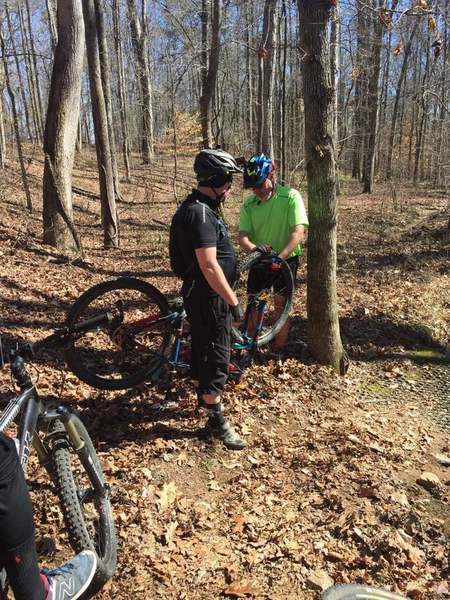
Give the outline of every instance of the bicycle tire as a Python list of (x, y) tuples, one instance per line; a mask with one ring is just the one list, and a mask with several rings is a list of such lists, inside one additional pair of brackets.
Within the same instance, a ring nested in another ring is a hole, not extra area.
[[(123, 313), (119, 328), (115, 318), (113, 323), (74, 337), (65, 349), (65, 357), (69, 368), (79, 379), (95, 388), (112, 390), (127, 389), (149, 380), (157, 371), (162, 369), (169, 351), (173, 337), (170, 326), (162, 324), (138, 338), (129, 335), (126, 325), (145, 317), (157, 319), (167, 316), (170, 312), (166, 297), (150, 283), (131, 277), (122, 277), (97, 284), (87, 290), (77, 299), (68, 312), (65, 324), (70, 326), (104, 312)], [(123, 347), (112, 338), (122, 326), (128, 334)]]
[[(285, 303), (283, 309), (277, 319), (269, 321), (256, 341), (256, 347), (260, 347), (272, 341), (279, 332), (287, 320), (292, 306), (294, 287), (294, 282), (291, 270), (287, 262), (280, 258), (276, 258), (276, 262), (280, 265), (279, 271), (279, 275), (282, 279), (284, 290)], [(248, 296), (246, 288), (249, 270), (260, 262), (272, 260), (257, 252), (253, 252), (248, 255), (238, 264), (237, 275), (233, 288), (244, 311), (246, 310)], [(232, 335), (234, 340), (240, 344), (244, 344), (245, 340), (240, 329), (232, 326)], [(241, 291), (238, 291), (239, 287)]]
[(405, 600), (405, 597), (385, 590), (382, 590), (367, 586), (354, 584), (343, 584), (334, 586), (325, 591), (321, 597), (321, 600)]
[[(80, 460), (77, 464), (77, 475), (74, 474), (74, 458), (78, 459), (71, 446), (64, 426), (60, 420), (56, 420), (52, 426), (52, 431), (49, 442), (53, 465), (54, 481), (60, 501), (70, 543), (73, 549), (77, 553), (88, 549), (96, 552), (98, 559), (98, 566), (91, 589), (96, 591), (110, 579), (115, 570), (117, 561), (117, 541), (109, 493), (101, 494), (95, 491), (94, 487), (89, 488), (91, 493), (89, 497), (96, 510), (95, 526), (89, 525), (83, 508), (84, 504), (80, 497), (79, 480), (83, 476), (83, 484), (87, 481), (93, 486), (90, 475), (84, 468)], [(90, 436), (80, 419), (76, 416), (72, 415), (73, 422), (88, 452), (89, 459), (104, 484), (103, 473)]]

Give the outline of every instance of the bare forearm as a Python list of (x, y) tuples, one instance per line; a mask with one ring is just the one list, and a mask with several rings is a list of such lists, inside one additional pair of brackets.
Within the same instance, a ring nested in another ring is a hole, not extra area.
[(289, 236), (286, 244), (282, 251), (279, 254), (280, 258), (287, 259), (292, 252), (297, 246), (298, 244), (304, 240), (304, 230), (302, 227), (302, 230), (298, 230), (291, 233)]
[(255, 245), (247, 234), (239, 233), (239, 239), (238, 237), (239, 244), (243, 250), (247, 252), (251, 252), (255, 247)]
[(208, 264), (201, 266), (202, 273), (212, 289), (223, 298), (225, 302), (232, 306), (236, 305), (238, 302), (237, 298), (230, 286), (224, 274), (222, 269), (218, 263), (214, 264), (208, 263)]

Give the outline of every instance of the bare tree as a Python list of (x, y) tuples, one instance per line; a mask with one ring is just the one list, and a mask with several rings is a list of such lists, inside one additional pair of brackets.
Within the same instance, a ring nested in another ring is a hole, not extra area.
[(285, 180), (287, 168), (286, 165), (286, 156), (287, 152), (286, 143), (286, 115), (287, 111), (286, 102), (286, 86), (287, 64), (288, 34), (288, 24), (286, 0), (282, 0), (282, 13), (283, 35), (282, 63), (281, 68), (281, 90), (280, 125), (280, 178), (283, 183)]
[(438, 130), (437, 155), (438, 159), (436, 163), (434, 175), (434, 186), (441, 184), (443, 169), (443, 152), (444, 130), (446, 114), (450, 114), (447, 107), (448, 89), (448, 83), (446, 77), (447, 72), (446, 71), (449, 53), (449, 39), (448, 32), (450, 28), (449, 18), (450, 12), (449, 2), (445, 2), (444, 15), (443, 14), (444, 30), (443, 41), (442, 45), (443, 49), (442, 64), (442, 72), (440, 86), (440, 104)]
[(47, 14), (52, 44), (53, 49), (55, 49), (58, 41), (57, 26), (57, 19), (56, 0), (46, 0)]
[(113, 17), (114, 39), (115, 46), (118, 87), (118, 98), (122, 140), (122, 150), (126, 176), (126, 181), (130, 182), (130, 146), (127, 123), (127, 114), (125, 97), (124, 76), (124, 70), (122, 44), (120, 25), (120, 8), (118, 0), (113, 0)]
[(303, 55), (303, 90), (305, 114), (305, 145), (307, 169), (310, 226), (308, 244), (308, 285), (307, 296), (309, 347), (318, 361), (345, 371), (345, 354), (341, 343), (337, 306), (336, 281), (336, 248), (337, 210), (335, 180), (335, 163), (333, 141), (333, 99), (331, 78), (328, 30), (333, 6), (332, 0), (298, 0), (300, 29), (300, 44)]
[(211, 41), (209, 55), (207, 47), (208, 31), (208, 4), (207, 0), (202, 0), (202, 10), (200, 14), (202, 31), (202, 49), (201, 53), (202, 71), (202, 91), (200, 99), (200, 116), (203, 142), (203, 146), (207, 148), (212, 146), (213, 142), (211, 111), (211, 107), (215, 92), (219, 64), (220, 42), (220, 30), (222, 6), (222, 0), (213, 0), (212, 5)]
[(365, 124), (367, 120), (367, 87), (368, 79), (367, 75), (368, 55), (368, 10), (363, 0), (358, 0), (357, 5), (357, 46), (356, 65), (354, 66), (355, 88), (354, 99), (355, 105), (353, 125), (353, 153), (352, 176), (356, 179), (360, 179), (361, 175), (361, 162), (364, 150), (365, 136)]
[(98, 36), (94, 0), (83, 0), (83, 11), (85, 27), (91, 98), (95, 135), (100, 188), (101, 206), (105, 248), (117, 247), (119, 243), (119, 225), (116, 207), (110, 142), (108, 130), (107, 110), (102, 82)]
[(41, 124), (41, 128), (43, 129), (42, 123), (43, 119), (43, 104), (42, 99), (40, 82), (38, 73), (37, 60), (37, 55), (34, 44), (34, 38), (32, 32), (32, 22), (31, 11), (30, 7), (29, 0), (25, 0), (25, 5), (27, 16), (27, 31), (30, 41), (30, 45), (31, 57), (33, 61), (33, 73), (35, 81), (34, 83), (36, 92), (37, 108), (39, 115), (39, 120)]
[(9, 7), (7, 0), (4, 0), (4, 5), (10, 40), (12, 50), (16, 66), (19, 88), (23, 106), (26, 124), (29, 140), (33, 140), (33, 136), (31, 128), (28, 105), (25, 93), (25, 87), (22, 78), (22, 73), (19, 62), (14, 37), (13, 29)]
[(413, 182), (415, 186), (419, 179), (419, 163), (420, 159), (423, 154), (423, 146), (428, 118), (428, 96), (426, 93), (430, 72), (430, 53), (429, 42), (426, 45), (426, 63), (421, 86), (418, 92), (418, 101), (420, 109), (420, 117), (417, 130), (415, 150), (414, 161)]
[(76, 249), (82, 254), (82, 247), (73, 222), (72, 193), (72, 173), (76, 139), (78, 126), (84, 51), (84, 26), (81, 0), (59, 0), (58, 5), (57, 36), (58, 42), (55, 50), (44, 138), (45, 159), (43, 185), (43, 212), (44, 242), (66, 251)]
[(378, 127), (379, 108), (380, 90), (379, 83), (381, 67), (381, 49), (383, 38), (383, 30), (381, 16), (384, 9), (384, 0), (372, 0), (373, 4), (371, 35), (372, 33), (372, 54), (367, 68), (368, 74), (368, 99), (366, 131), (366, 142), (364, 154), (362, 180), (363, 178), (363, 193), (372, 193), (374, 173), (376, 144), (376, 139)]
[(35, 135), (35, 139), (41, 141), (43, 136), (43, 130), (42, 117), (39, 108), (36, 87), (36, 79), (32, 59), (32, 51), (29, 42), (23, 15), (22, 7), (19, 5), (17, 9), (18, 13), (22, 44), (23, 54), (25, 59), (26, 73), (28, 85), (28, 90)]
[(14, 131), (17, 145), (18, 154), (21, 170), (22, 181), (26, 197), (26, 205), (29, 212), (33, 210), (31, 197), (25, 165), (24, 157), (20, 135), (18, 114), (17, 112), (15, 96), (14, 92), (12, 88), (9, 74), (8, 61), (6, 54), (6, 50), (2, 31), (0, 26), (0, 47), (2, 54), (3, 67), (5, 76), (5, 83), (11, 105), (13, 120)]
[(275, 44), (275, 27), (277, 0), (265, 0), (262, 37), (259, 52), (258, 106), (258, 149), (270, 156), (273, 154), (273, 93), (275, 54), (274, 46)]
[(250, 47), (251, 39), (251, 32), (252, 12), (253, 4), (247, 1), (244, 6), (245, 16), (245, 32), (246, 54), (246, 85), (247, 101), (245, 109), (248, 134), (250, 140), (253, 142), (254, 138), (254, 103), (253, 98), (254, 94), (253, 87), (252, 52)]
[[(153, 128), (152, 95), (150, 79), (150, 73), (147, 52), (147, 44), (146, 39), (147, 35), (145, 19), (139, 19), (136, 6), (136, 0), (127, 0), (133, 47), (136, 60), (138, 77), (140, 85), (141, 95), (142, 123), (141, 146), (142, 159), (145, 164), (149, 164), (153, 158), (154, 151)], [(142, 7), (141, 14), (145, 16), (145, 6), (146, 0), (142, 0)]]
[(406, 76), (409, 56), (411, 55), (412, 44), (420, 22), (416, 20), (409, 37), (408, 41), (404, 50), (403, 60), (400, 75), (397, 84), (391, 124), (388, 145), (388, 154), (386, 172), (387, 179), (392, 178), (392, 165), (394, 146), (395, 133), (399, 109), (402, 87)]
[(6, 162), (6, 142), (4, 121), (5, 117), (4, 102), (3, 97), (5, 85), (3, 71), (3, 61), (0, 64), (0, 169), (4, 169)]
[[(339, 63), (340, 55), (339, 48), (340, 26), (339, 0), (336, 0), (333, 10), (330, 35), (330, 69), (333, 87), (333, 135), (335, 151), (335, 157), (339, 156), (338, 143), (339, 139), (338, 98), (339, 74)], [(338, 159), (336, 158), (336, 194), (339, 195), (340, 191), (338, 171)]]
[(111, 96), (110, 65), (104, 14), (104, 0), (94, 0), (96, 19), (96, 23), (99, 52), (100, 65), (102, 85), (105, 102), (109, 140), (111, 160), (112, 165), (114, 189), (116, 198), (120, 198), (119, 179), (116, 157), (115, 135), (114, 134), (112, 100)]

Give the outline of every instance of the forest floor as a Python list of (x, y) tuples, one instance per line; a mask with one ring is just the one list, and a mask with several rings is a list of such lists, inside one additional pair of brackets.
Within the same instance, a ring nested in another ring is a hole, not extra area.
[[(231, 420), (238, 425), (249, 446), (236, 454), (197, 435), (205, 419), (196, 412), (193, 386), (185, 379), (175, 380), (171, 396), (179, 401), (175, 410), (154, 410), (163, 393), (150, 384), (127, 392), (103, 392), (92, 389), (67, 372), (61, 399), (79, 411), (96, 444), (112, 493), (119, 542), (118, 573), (96, 597), (100, 599), (201, 599), (244, 597), (275, 600), (314, 599), (333, 581), (371, 584), (400, 592), (412, 598), (449, 598), (450, 451), (449, 300), (448, 198), (438, 193), (407, 188), (389, 189), (378, 184), (374, 195), (360, 195), (348, 183), (339, 201), (338, 288), (342, 336), (352, 363), (344, 378), (314, 363), (305, 346), (305, 263), (300, 270), (292, 323), (291, 358), (282, 363), (268, 360), (251, 368), (240, 387), (227, 386), (225, 401)], [(75, 194), (75, 219), (87, 255), (84, 260), (67, 257), (42, 243), (41, 197), (42, 157), (36, 155), (28, 166), (35, 212), (26, 213), (18, 166), (12, 160), (0, 176), (0, 332), (6, 347), (18, 339), (37, 340), (63, 321), (65, 313), (80, 293), (95, 283), (124, 273), (147, 279), (165, 292), (176, 293), (177, 281), (169, 271), (166, 228), (153, 219), (168, 223), (175, 209), (170, 162), (160, 159), (157, 166), (136, 168), (131, 185), (122, 184), (121, 250), (103, 250), (98, 200)], [(41, 470), (29, 469), (42, 565), (56, 564), (69, 553), (58, 506)], [(64, 364), (60, 352), (36, 365), (40, 390), (58, 397)], [(77, 157), (73, 185), (96, 192), (97, 182), (93, 152)], [(235, 232), (242, 193), (238, 185), (224, 212)], [(0, 375), (0, 398), (6, 398), (11, 385), (7, 368)], [(178, 189), (180, 198), (193, 183), (186, 165)], [(432, 472), (438, 479), (418, 484), (422, 472)]]

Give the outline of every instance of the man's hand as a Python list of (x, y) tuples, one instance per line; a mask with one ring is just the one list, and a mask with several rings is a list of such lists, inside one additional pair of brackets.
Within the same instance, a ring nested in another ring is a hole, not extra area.
[(260, 244), (262, 245), (258, 245), (253, 248), (252, 251), (258, 252), (262, 254), (269, 254), (273, 252), (273, 250), (271, 246), (270, 245)]
[(239, 303), (238, 304), (234, 306), (230, 306), (230, 314), (231, 312), (233, 322), (238, 324), (243, 321), (244, 317), (244, 314), (242, 309)]

